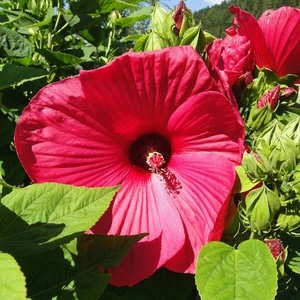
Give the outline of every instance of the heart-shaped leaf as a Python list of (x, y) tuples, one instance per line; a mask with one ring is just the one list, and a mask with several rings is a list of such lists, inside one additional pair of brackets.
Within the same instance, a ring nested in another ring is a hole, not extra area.
[(271, 253), (268, 248), (263, 242), (256, 240), (250, 240), (241, 243), (237, 249), (221, 242), (211, 242), (207, 244), (202, 248), (198, 258), (196, 272), (196, 284), (202, 300), (251, 300), (255, 299), (268, 300), (273, 300), (276, 294), (277, 286), (277, 276), (276, 263)]

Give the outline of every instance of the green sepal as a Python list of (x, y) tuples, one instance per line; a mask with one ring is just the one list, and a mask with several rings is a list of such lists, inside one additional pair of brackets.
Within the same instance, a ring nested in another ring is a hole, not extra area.
[(246, 172), (249, 178), (253, 181), (257, 180), (258, 181), (263, 181), (267, 179), (269, 171), (271, 170), (267, 169), (262, 160), (260, 160), (260, 157), (254, 157), (254, 153), (250, 154), (246, 152), (244, 152), (243, 160), (242, 161), (242, 165)]
[(282, 84), (289, 86), (291, 85), (297, 80), (298, 76), (293, 74), (289, 74), (287, 75), (286, 75), (282, 77), (279, 78), (279, 83)]
[(257, 105), (255, 104), (252, 106), (250, 111), (249, 118), (247, 123), (250, 128), (255, 131), (258, 130), (259, 130), (269, 123), (272, 119), (273, 118), (273, 114), (269, 103), (269, 101), (265, 107), (257, 108)]
[(282, 179), (288, 174), (294, 170), (297, 164), (296, 162), (299, 155), (299, 148), (293, 140), (287, 137), (283, 136), (278, 136), (278, 137), (274, 144), (274, 148), (271, 153), (269, 159), (273, 172), (278, 173), (279, 178)]
[(205, 48), (206, 44), (206, 41), (205, 36), (201, 28), (201, 24), (198, 25), (198, 26), (190, 28), (186, 30), (180, 43), (180, 45), (190, 45), (194, 48), (197, 53), (201, 54)]
[(182, 39), (186, 31), (192, 27), (196, 25), (195, 24), (191, 10), (190, 12), (189, 12), (185, 10), (183, 12), (183, 17), (181, 26), (179, 34), (179, 39)]
[(203, 33), (205, 37), (206, 41), (206, 43), (207, 45), (213, 42), (216, 38), (216, 37), (212, 35), (212, 34), (208, 32), (203, 30)]
[(245, 199), (246, 214), (247, 214), (253, 232), (254, 231), (258, 231), (259, 233), (262, 231), (270, 231), (274, 215), (277, 213), (281, 206), (280, 200), (277, 194), (276, 194), (265, 185), (263, 184), (261, 187), (251, 190), (247, 195)]
[(144, 51), (146, 45), (149, 38), (150, 34), (147, 34), (142, 36), (136, 41), (134, 48), (133, 47), (134, 51), (135, 52), (140, 52)]
[(235, 168), (237, 176), (236, 179), (239, 183), (239, 189), (238, 191), (234, 191), (237, 192), (242, 193), (250, 190), (254, 187), (260, 182), (258, 179), (254, 178), (250, 178), (247, 173), (243, 166), (239, 166), (235, 167)]
[(179, 40), (173, 30), (176, 24), (171, 14), (167, 12), (157, 4), (154, 9), (150, 17), (150, 26), (151, 32), (147, 41), (145, 45), (144, 51), (151, 51), (155, 50), (179, 45)]
[(300, 146), (300, 117), (299, 117), (293, 121), (289, 122), (284, 128), (283, 130), (283, 134), (291, 139), (295, 142), (297, 146)]
[(282, 230), (286, 232), (291, 233), (293, 232), (300, 227), (300, 202), (296, 200), (290, 203), (289, 203), (285, 206), (281, 207), (280, 211), (279, 209), (279, 214), (277, 218), (277, 226)]

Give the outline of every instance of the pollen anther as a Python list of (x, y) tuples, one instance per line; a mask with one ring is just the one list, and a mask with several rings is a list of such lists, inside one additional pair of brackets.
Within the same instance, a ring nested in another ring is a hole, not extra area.
[(161, 168), (165, 162), (163, 155), (161, 153), (154, 151), (153, 152), (149, 152), (146, 159), (146, 162), (149, 167), (150, 171), (156, 174), (160, 174), (161, 172)]

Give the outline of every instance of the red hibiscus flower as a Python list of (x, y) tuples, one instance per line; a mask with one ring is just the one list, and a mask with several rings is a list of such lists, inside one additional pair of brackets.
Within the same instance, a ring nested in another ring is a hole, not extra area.
[(229, 9), (236, 17), (235, 21), (240, 35), (245, 36), (249, 39), (252, 45), (257, 66), (261, 68), (265, 67), (270, 69), (276, 73), (280, 77), (290, 74), (300, 76), (300, 62), (299, 58), (300, 52), (300, 10), (292, 7), (282, 7), (276, 10), (268, 10), (264, 12), (258, 21), (250, 14), (233, 5)]
[(15, 143), (20, 160), (33, 182), (56, 182), (93, 187), (122, 184), (109, 209), (90, 232), (129, 235), (147, 232), (149, 235), (133, 246), (123, 261), (112, 273), (111, 283), (117, 285), (132, 285), (154, 273), (161, 265), (177, 272), (194, 272), (197, 256), (201, 246), (211, 240), (220, 239), (232, 186), (235, 180), (234, 166), (241, 161), (244, 130), (231, 103), (220, 91), (199, 56), (190, 46), (140, 53), (130, 53), (117, 58), (108, 65), (96, 70), (82, 71), (79, 75), (45, 87), (34, 97), (21, 116), (16, 128)]
[(207, 50), (211, 69), (218, 69), (224, 72), (227, 76), (228, 84), (231, 86), (235, 84), (242, 75), (253, 70), (255, 64), (253, 52), (252, 47), (249, 40), (245, 36), (241, 36), (238, 34), (231, 36), (232, 37), (227, 36), (223, 39), (217, 39), (209, 46)]

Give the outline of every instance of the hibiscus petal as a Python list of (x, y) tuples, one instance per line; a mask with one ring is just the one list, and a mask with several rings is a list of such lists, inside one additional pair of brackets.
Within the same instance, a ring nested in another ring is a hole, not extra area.
[(264, 34), (266, 40), (269, 46), (273, 51), (275, 59), (275, 70), (279, 77), (289, 74), (294, 74), (300, 77), (300, 62), (299, 58), (300, 52), (300, 10), (292, 7), (282, 7), (275, 11), (269, 9), (263, 13), (258, 22)]
[(239, 8), (232, 5), (229, 9), (232, 14), (235, 14), (239, 33), (241, 35), (245, 35), (250, 41), (252, 45), (256, 62), (259, 68), (265, 67), (274, 70), (275, 66), (275, 62), (272, 50), (268, 46), (265, 39), (264, 34), (261, 29), (256, 19), (248, 12), (244, 11)]
[(114, 285), (132, 285), (150, 276), (170, 258), (174, 256), (184, 245), (186, 237), (180, 214), (174, 205), (173, 200), (166, 190), (160, 177), (155, 174), (142, 172), (133, 168), (123, 182), (122, 185), (109, 209), (91, 230), (94, 233), (103, 233), (123, 235), (130, 235), (148, 232), (149, 234), (133, 247), (117, 269), (108, 270), (113, 273), (111, 281)]
[(83, 91), (89, 105), (96, 115), (101, 116), (101, 123), (112, 131), (126, 135), (133, 141), (138, 137), (146, 133), (156, 132), (160, 133), (175, 109), (192, 96), (206, 90), (220, 90), (210, 76), (203, 61), (191, 46), (184, 46), (165, 49), (152, 52), (130, 53), (117, 58), (108, 65), (99, 69), (91, 71), (81, 71), (80, 76)]
[[(185, 247), (186, 253), (182, 253), (182, 257), (190, 257), (190, 249), (193, 248), (193, 261), (188, 265), (178, 257), (167, 262), (165, 266), (173, 271), (194, 273), (198, 254), (202, 246), (211, 240), (219, 240), (224, 228), (224, 222), (230, 194), (235, 180), (235, 170), (233, 164), (227, 159), (218, 155), (207, 153), (192, 153), (188, 154), (173, 155), (168, 167), (175, 175), (182, 186), (182, 188), (179, 193), (173, 197), (174, 204), (179, 212), (184, 223), (191, 246), (190, 248), (186, 242)], [(179, 259), (180, 264), (176, 260)]]
[(199, 95), (192, 97), (177, 109), (171, 117), (168, 124), (168, 134), (172, 143), (172, 152), (175, 153), (193, 152), (198, 151), (213, 153), (223, 156), (238, 164), (241, 160), (243, 152), (243, 136), (244, 128), (240, 121), (235, 109), (223, 94), (216, 92), (206, 92)]
[(127, 152), (128, 142), (121, 137), (116, 136), (104, 128), (97, 120), (87, 105), (81, 90), (79, 77), (74, 77), (49, 85), (41, 90), (24, 110), (17, 124), (15, 135), (15, 145), (22, 164), (33, 182), (47, 182), (51, 181), (76, 185), (95, 186), (113, 185), (120, 184), (129, 169), (129, 161)]

